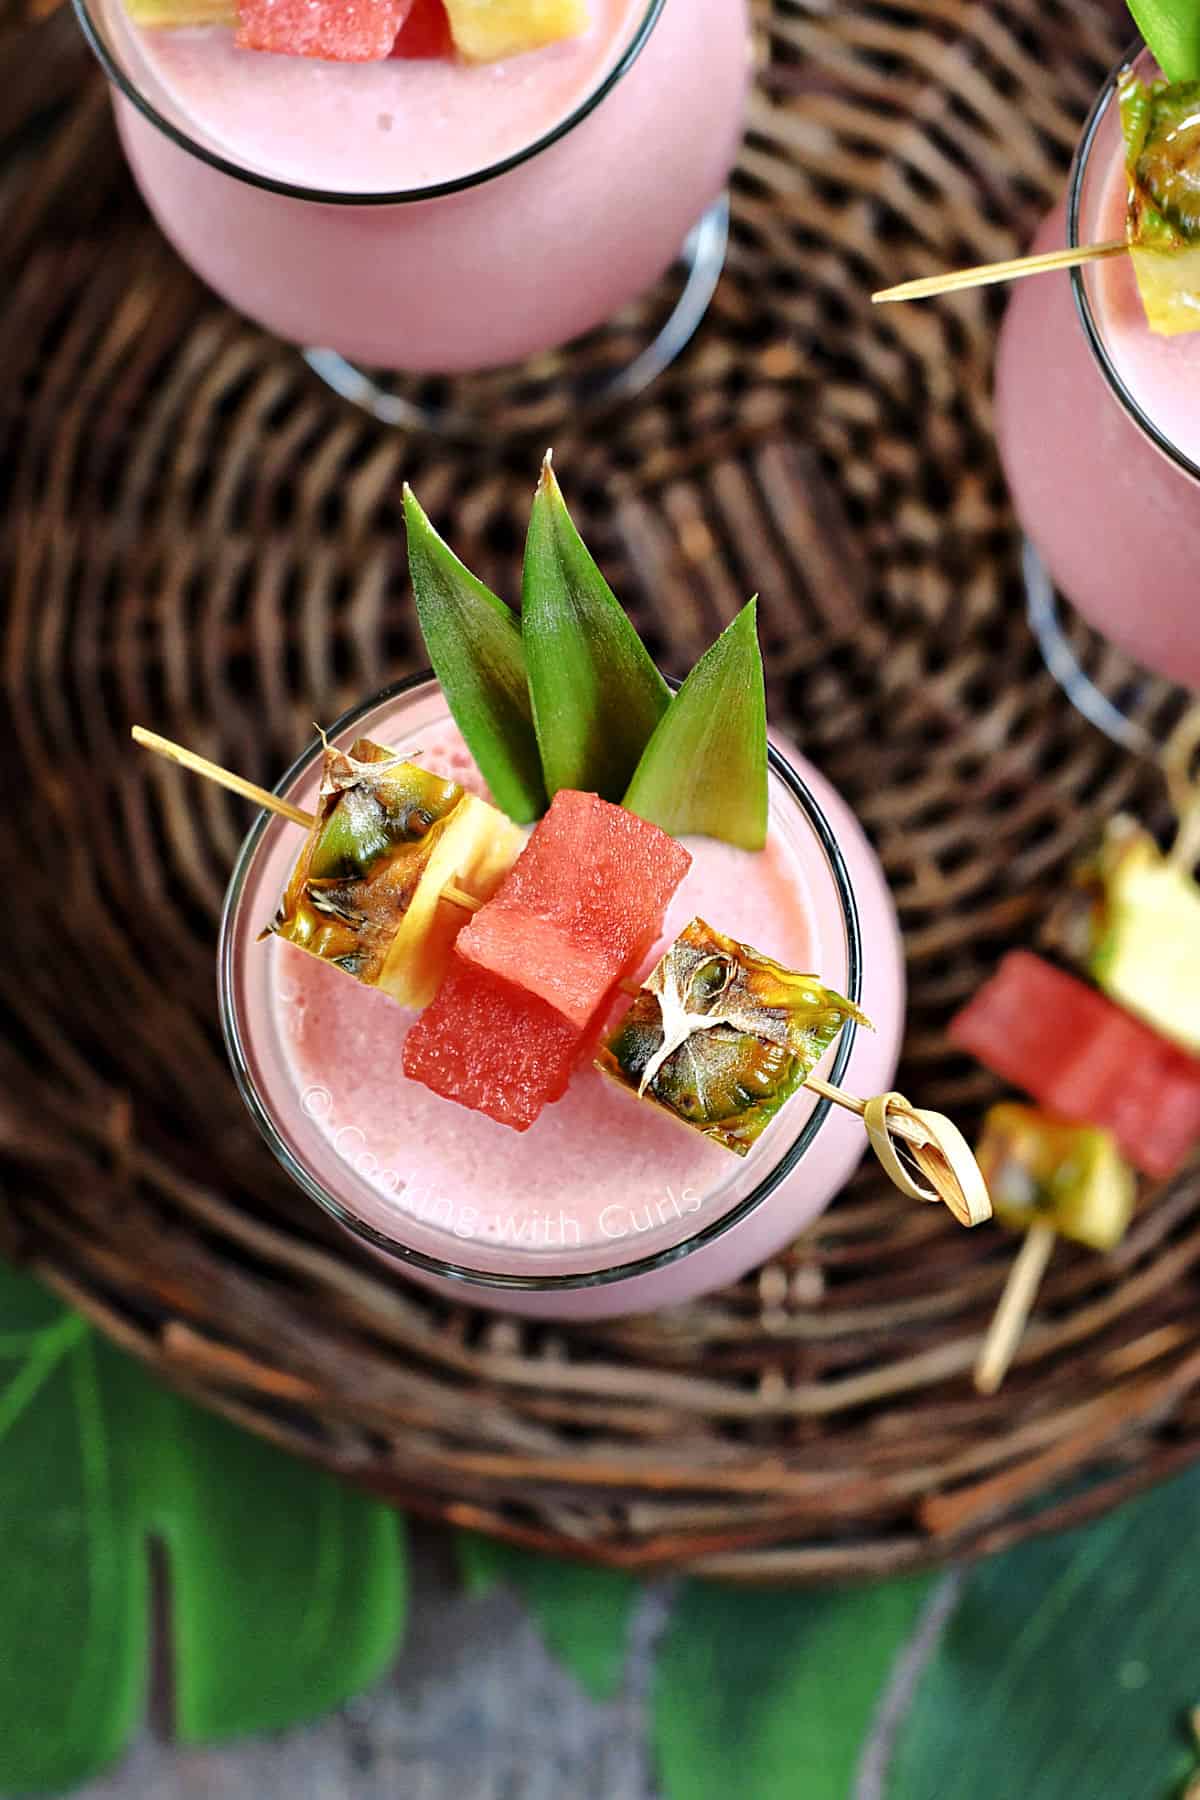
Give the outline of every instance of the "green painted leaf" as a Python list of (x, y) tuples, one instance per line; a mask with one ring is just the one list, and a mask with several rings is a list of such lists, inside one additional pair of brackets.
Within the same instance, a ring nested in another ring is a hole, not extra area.
[(409, 562), (416, 609), (426, 648), (450, 710), (498, 806), (517, 822), (528, 822), (540, 816), (547, 804), (527, 682), (520, 623), (511, 610), (467, 569), (438, 535), (406, 483), (404, 493)]
[(385, 1671), (400, 1644), (406, 1612), (405, 1572), (397, 1517), (390, 1510), (216, 1417), (165, 1394), (167, 1443), (184, 1445), (185, 1455), (169, 1457), (169, 1480), (156, 1518), (170, 1556), (176, 1715), (180, 1737), (195, 1742), (279, 1728), (326, 1713), (368, 1686)]
[(964, 1596), (926, 1672), (898, 1743), (888, 1800), (1050, 1800), (1170, 1800), (1196, 1765), (1195, 1745), (1189, 1743), (1185, 1717), (1200, 1701), (1200, 1613), (1191, 1578), (1200, 1554), (1200, 1470), (1194, 1470), (1084, 1530), (1026, 1544), (980, 1565), (970, 1575)]
[(1169, 81), (1176, 82), (1200, 78), (1200, 9), (1195, 0), (1129, 0), (1129, 9), (1148, 46)]
[(42, 1324), (31, 1323), (45, 1300), (37, 1289), (0, 1269), (0, 1686), (0, 1793), (59, 1792), (78, 1783), (120, 1753), (142, 1706), (147, 1679), (148, 1565), (134, 1519), (128, 1458), (113, 1455), (113, 1435), (138, 1412), (142, 1386), (128, 1365), (110, 1369), (85, 1322), (48, 1303)]
[(161, 1538), (167, 1549), (177, 1717), (183, 1737), (208, 1738), (304, 1721), (356, 1693), (386, 1668), (397, 1648), (403, 1620), (402, 1545), (394, 1514), (167, 1392), (32, 1282), (0, 1267), (0, 1793), (61, 1792), (120, 1754), (145, 1704), (150, 1622), (148, 1539)]
[(640, 1589), (634, 1577), (625, 1573), (536, 1554), (471, 1533), (458, 1534), (458, 1558), (468, 1591), (482, 1594), (505, 1583), (515, 1588), (536, 1621), (548, 1647), (566, 1664), (585, 1691), (601, 1702), (612, 1697), (620, 1687), (625, 1664), (630, 1618)]
[[(690, 1582), (675, 1610), (661, 1654), (655, 1691), (653, 1733), (664, 1800), (729, 1800), (730, 1795), (746, 1795), (748, 1800), (848, 1800), (864, 1740), (898, 1650), (908, 1639), (931, 1583), (924, 1578), (840, 1591), (741, 1590)], [(942, 1799), (941, 1788), (930, 1787), (922, 1800)]]
[(522, 632), (535, 724), (546, 788), (551, 797), (561, 788), (593, 792), (619, 804), (653, 732), (670, 704), (670, 689), (648, 655), (633, 626), (580, 537), (568, 511), (547, 454), (532, 509), (525, 550), (522, 610)]
[(756, 601), (752, 599), (698, 662), (672, 702), (646, 748), (622, 804), (676, 837), (694, 833), (718, 838), (750, 850), (761, 850), (766, 840), (768, 804), (765, 693), (762, 660), (757, 637)]

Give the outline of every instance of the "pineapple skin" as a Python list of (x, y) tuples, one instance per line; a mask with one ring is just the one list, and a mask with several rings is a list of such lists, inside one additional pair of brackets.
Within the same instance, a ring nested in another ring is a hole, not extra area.
[(434, 772), (398, 760), (385, 747), (359, 739), (348, 754), (326, 750), (320, 807), (288, 883), (270, 931), (367, 985), (381, 988), (400, 1005), (416, 1009), (428, 1004), (445, 973), (456, 935), (471, 914), (442, 897), (447, 884), (460, 886), (483, 902), (493, 893), (524, 845), (524, 831), (495, 808)]

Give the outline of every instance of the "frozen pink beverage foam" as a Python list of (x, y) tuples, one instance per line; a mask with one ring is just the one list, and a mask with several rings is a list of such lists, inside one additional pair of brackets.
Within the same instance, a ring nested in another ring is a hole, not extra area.
[[(1057, 585), (1093, 626), (1148, 668), (1194, 689), (1200, 689), (1200, 608), (1196, 596), (1200, 563), (1200, 333), (1167, 338), (1150, 332), (1128, 258), (1088, 268), (1081, 281), (1096, 340), (1091, 342), (1067, 275), (1042, 276), (1015, 285), (1001, 336), (996, 377), (996, 420), (1002, 461), (1021, 523), (1046, 563)], [(1094, 242), (1123, 237), (1126, 183), (1119, 119), (1111, 82), (1103, 110), (1077, 165), (1078, 241)], [(1032, 246), (1037, 251), (1066, 242), (1065, 206), (1049, 217)], [(1138, 70), (1152, 79), (1153, 64)]]
[(117, 0), (77, 0), (115, 81), (118, 123), (131, 166), (154, 215), (182, 256), (229, 302), (288, 341), (325, 347), (377, 368), (453, 372), (512, 363), (598, 325), (656, 281), (725, 184), (739, 138), (749, 70), (746, 0), (593, 0), (593, 26), (586, 36), (492, 66), (472, 67), (450, 59), (343, 65), (237, 50), (222, 29), (137, 31)]
[[(316, 1197), (376, 1246), (417, 1252), (429, 1266), (408, 1266), (413, 1277), (455, 1296), (527, 1313), (580, 1319), (656, 1307), (724, 1284), (781, 1246), (825, 1207), (857, 1164), (866, 1140), (856, 1119), (823, 1111), (794, 1166), (784, 1167), (818, 1104), (810, 1093), (794, 1097), (743, 1161), (583, 1068), (564, 1097), (521, 1135), (437, 1096), (402, 1075), (402, 1039), (414, 1016), (287, 944), (254, 941), (272, 912), (298, 846), (295, 828), (272, 821), (235, 878), (222, 936), (222, 986), (226, 1022), (244, 1091), (284, 1161)], [(800, 757), (788, 750), (788, 758), (816, 799), (815, 815), (837, 840), (832, 860), (781, 764), (771, 777), (771, 832), (767, 851), (756, 856), (704, 838), (686, 840), (695, 860), (668, 913), (668, 937), (694, 914), (846, 992), (853, 984), (852, 918), (862, 923), (862, 1005), (878, 1029), (857, 1033), (843, 1080), (858, 1092), (883, 1092), (892, 1080), (902, 1023), (904, 972), (894, 914), (878, 865), (844, 803)], [(426, 764), (478, 784), (433, 682), (371, 710), (352, 727), (400, 749), (418, 745)], [(605, 1276), (650, 1258), (657, 1266), (600, 1285), (496, 1288), (481, 1276), (532, 1282)], [(312, 763), (289, 794), (303, 804), (314, 788)], [(469, 1272), (467, 1283), (436, 1273), (438, 1263)], [(719, 1230), (731, 1213), (758, 1194), (743, 1217)], [(699, 1245), (697, 1232), (718, 1231)]]

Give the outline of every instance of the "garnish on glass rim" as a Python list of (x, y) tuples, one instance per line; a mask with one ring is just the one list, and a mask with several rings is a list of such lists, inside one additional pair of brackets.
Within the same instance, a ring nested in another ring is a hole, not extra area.
[[(1130, 8), (1152, 56), (1168, 78), (1147, 88), (1130, 75), (1121, 87), (1121, 116), (1131, 180), (1131, 196), (1124, 238), (1026, 256), (908, 281), (873, 293), (873, 303), (920, 299), (1057, 270), (1065, 270), (1131, 252), (1149, 327), (1155, 332), (1170, 334), (1200, 330), (1200, 224), (1179, 204), (1183, 190), (1190, 190), (1192, 208), (1200, 207), (1200, 6), (1196, 0), (1130, 0)], [(1192, 124), (1192, 142), (1181, 156), (1180, 125)], [(1159, 135), (1151, 137), (1149, 159), (1146, 155), (1147, 135), (1161, 127)]]
[[(864, 1101), (812, 1074), (804, 1084), (827, 1100), (863, 1118), (871, 1145), (889, 1177), (905, 1194), (923, 1201), (943, 1201), (961, 1225), (972, 1226), (991, 1216), (991, 1203), (977, 1163), (954, 1123), (939, 1113), (913, 1107), (903, 1095), (893, 1092)], [(309, 831), (314, 827), (316, 816), (192, 751), (140, 726), (132, 727), (133, 741), (186, 769), (200, 775)], [(441, 897), (469, 913), (479, 911), (483, 903), (451, 882), (441, 889)], [(906, 1160), (914, 1163), (929, 1185), (922, 1186), (912, 1174)]]
[(524, 557), (521, 629), (534, 720), (546, 789), (551, 797), (562, 788), (593, 792), (616, 804), (622, 800), (646, 746), (671, 702), (670, 689), (647, 653), (637, 633), (582, 540), (567, 509), (547, 451), (531, 512)]

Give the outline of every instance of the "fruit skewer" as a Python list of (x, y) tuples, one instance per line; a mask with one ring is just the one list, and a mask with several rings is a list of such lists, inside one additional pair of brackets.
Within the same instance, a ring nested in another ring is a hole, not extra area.
[[(939, 1113), (913, 1107), (904, 1096), (894, 1092), (863, 1100), (815, 1075), (808, 1075), (804, 1084), (818, 1095), (863, 1119), (875, 1155), (894, 1184), (908, 1196), (925, 1202), (943, 1202), (962, 1226), (973, 1226), (991, 1217), (991, 1203), (983, 1176), (967, 1143), (951, 1120)], [(307, 830), (314, 824), (314, 815), (202, 755), (142, 727), (132, 727), (132, 738), (142, 747)], [(469, 914), (477, 912), (485, 903), (452, 882), (442, 886), (440, 896)], [(922, 1185), (911, 1172), (905, 1158), (917, 1167), (928, 1185)]]
[[(1200, 707), (1193, 707), (1178, 723), (1162, 755), (1163, 772), (1177, 823), (1173, 842), (1164, 855), (1149, 832), (1127, 816), (1110, 820), (1098, 845), (1073, 871), (1071, 884), (1043, 930), (1042, 941), (1092, 984), (1025, 952), (1012, 954), (951, 1026), (951, 1037), (1002, 1077), (1034, 1093), (1038, 1108), (1002, 1103), (989, 1112), (978, 1149), (999, 1222), (1025, 1234), (975, 1366), (975, 1386), (983, 1394), (996, 1392), (1017, 1351), (1059, 1235), (1103, 1253), (1116, 1248), (1136, 1206), (1134, 1164), (1154, 1179), (1170, 1178), (1200, 1140), (1200, 1035), (1195, 1006), (1195, 947), (1200, 941), (1200, 892), (1193, 875), (1200, 858), (1200, 786), (1195, 767), (1200, 749)], [(1129, 1111), (1133, 1083), (1113, 1080), (1113, 1069), (1135, 1069), (1142, 1079)]]

